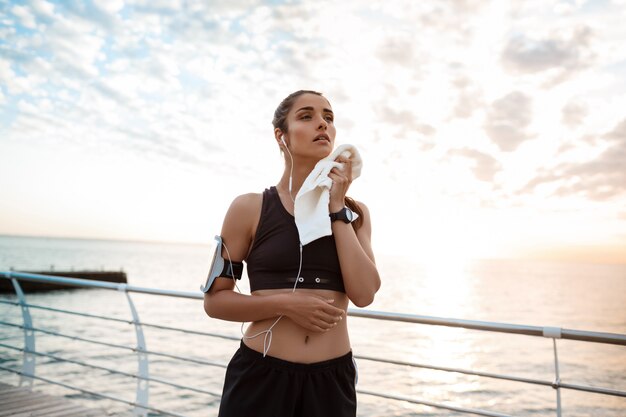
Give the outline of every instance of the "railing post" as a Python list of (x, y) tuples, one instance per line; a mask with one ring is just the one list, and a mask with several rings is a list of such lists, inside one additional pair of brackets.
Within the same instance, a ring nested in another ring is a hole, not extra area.
[(35, 343), (35, 335), (33, 330), (32, 319), (24, 294), (19, 283), (16, 279), (11, 277), (11, 273), (6, 274), (10, 278), (19, 301), (23, 320), (24, 340), (24, 347), (22, 371), (20, 375), (19, 386), (27, 386), (31, 390), (34, 382), (35, 369), (36, 357), (34, 352), (36, 352)]
[(120, 284), (117, 289), (125, 293), (132, 314), (137, 340), (138, 374), (135, 407), (133, 411), (133, 416), (147, 417), (148, 410), (141, 406), (148, 406), (149, 396), (149, 385), (148, 381), (149, 375), (149, 365), (148, 356), (146, 353), (146, 344), (139, 316), (130, 295), (126, 290), (128, 284)]
[(557, 417), (561, 417), (561, 405), (560, 384), (560, 380), (559, 365), (557, 348), (556, 339), (554, 338), (552, 339), (553, 343), (554, 356), (555, 366), (555, 380), (553, 384), (553, 388), (556, 389), (557, 411)]
[(561, 412), (560, 377), (558, 356), (556, 340), (562, 338), (562, 329), (558, 327), (543, 327), (543, 336), (546, 337), (551, 338), (553, 342), (554, 361), (555, 367), (555, 379), (552, 384), (552, 388), (556, 390), (556, 399), (557, 405), (556, 409), (557, 413), (557, 417), (561, 417)]

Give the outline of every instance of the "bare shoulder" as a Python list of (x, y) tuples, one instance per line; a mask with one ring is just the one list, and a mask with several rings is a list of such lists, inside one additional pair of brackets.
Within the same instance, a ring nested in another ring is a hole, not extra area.
[(262, 202), (262, 193), (247, 193), (238, 196), (234, 199), (230, 206), (229, 211), (233, 210), (239, 213), (241, 212), (246, 213), (257, 211), (261, 208)]
[(221, 235), (225, 243), (228, 242), (230, 254), (234, 260), (241, 260), (245, 259), (254, 236), (262, 206), (262, 194), (256, 193), (248, 193), (236, 197), (232, 202), (226, 214), (222, 227)]
[(244, 224), (249, 225), (253, 224), (253, 220), (257, 218), (261, 210), (262, 202), (262, 193), (248, 193), (237, 196), (232, 202), (227, 212), (225, 219), (226, 224), (234, 222), (239, 224), (240, 226)]

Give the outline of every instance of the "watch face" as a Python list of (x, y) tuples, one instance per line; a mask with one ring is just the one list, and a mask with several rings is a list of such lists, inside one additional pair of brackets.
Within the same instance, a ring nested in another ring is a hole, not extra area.
[(353, 213), (350, 209), (346, 208), (345, 211), (346, 217), (350, 223), (351, 222), (353, 221)]

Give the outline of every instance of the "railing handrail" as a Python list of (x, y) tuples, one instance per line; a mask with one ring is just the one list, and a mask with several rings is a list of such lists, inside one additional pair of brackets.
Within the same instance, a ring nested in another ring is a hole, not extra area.
[[(571, 329), (549, 326), (537, 326), (506, 323), (440, 317), (350, 308), (347, 313), (349, 316), (381, 320), (464, 328), (474, 330), (519, 334), (544, 337), (565, 339), (626, 346), (626, 334), (611, 333)], [(192, 292), (143, 287), (125, 284), (74, 278), (10, 271), (1, 271), (0, 278), (49, 283), (56, 283), (85, 288), (95, 288), (175, 297), (202, 300), (204, 295), (200, 292)]]

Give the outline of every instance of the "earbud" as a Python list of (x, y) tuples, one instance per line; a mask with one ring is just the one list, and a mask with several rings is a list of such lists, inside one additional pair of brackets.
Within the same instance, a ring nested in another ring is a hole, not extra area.
[(284, 138), (284, 135), (281, 135), (280, 137), (283, 144), (287, 149), (287, 145)]

